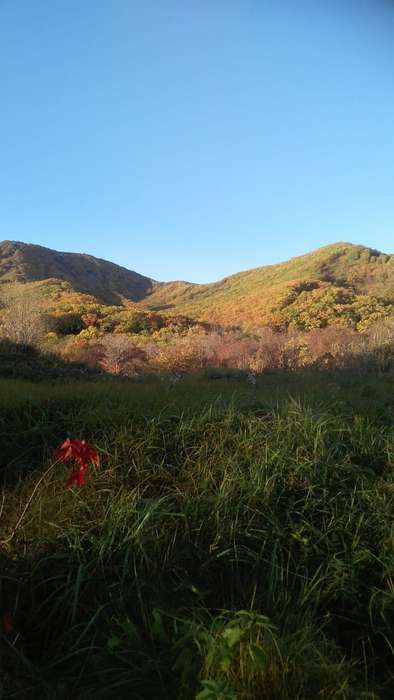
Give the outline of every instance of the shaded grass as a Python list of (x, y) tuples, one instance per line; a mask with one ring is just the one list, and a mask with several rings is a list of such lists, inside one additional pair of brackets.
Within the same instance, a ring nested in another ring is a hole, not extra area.
[[(316, 378), (306, 387), (304, 377), (289, 383), (282, 376), (268, 377), (255, 389), (188, 381), (178, 383), (108, 384), (50, 387), (10, 383), (2, 394), (2, 423), (7, 459), (0, 537), (5, 540), (50, 461), (50, 452), (65, 435), (87, 437), (101, 451), (102, 469), (90, 472), (83, 491), (66, 490), (65, 468), (56, 464), (43, 479), (14, 537), (3, 547), (0, 612), (11, 617), (12, 629), (3, 629), (3, 674), (7, 697), (36, 698), (234, 698), (245, 699), (388, 698), (393, 697), (394, 549), (393, 511), (394, 499), (394, 434), (387, 383), (374, 381), (375, 397), (362, 397), (362, 380), (351, 377), (343, 388), (336, 378)], [(22, 457), (21, 434), (32, 458)]]

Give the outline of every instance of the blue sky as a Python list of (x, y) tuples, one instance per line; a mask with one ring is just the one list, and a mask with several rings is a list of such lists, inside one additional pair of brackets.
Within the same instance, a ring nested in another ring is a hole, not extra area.
[(89, 252), (161, 280), (182, 279), (205, 282), (251, 267), (276, 262), (338, 240), (352, 241), (394, 253), (394, 3), (386, 0), (158, 0), (0, 0), (0, 238), (32, 242), (62, 250)]

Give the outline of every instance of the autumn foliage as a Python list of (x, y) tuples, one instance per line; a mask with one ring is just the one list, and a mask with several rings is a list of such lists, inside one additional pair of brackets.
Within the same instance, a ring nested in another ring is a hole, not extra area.
[(90, 463), (99, 468), (100, 463), (100, 459), (96, 450), (89, 443), (84, 440), (67, 438), (55, 452), (55, 460), (59, 462), (75, 462), (78, 466), (72, 470), (69, 476), (68, 482), (68, 486), (77, 485), (80, 489), (84, 484), (86, 471)]

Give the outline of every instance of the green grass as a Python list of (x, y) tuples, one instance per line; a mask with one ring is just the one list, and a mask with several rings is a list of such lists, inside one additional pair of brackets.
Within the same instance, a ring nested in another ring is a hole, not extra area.
[[(246, 381), (186, 379), (174, 385), (159, 381), (82, 383), (53, 386), (13, 381), (1, 381), (0, 402), (3, 486), (0, 539), (4, 541), (1, 557), (2, 677), (4, 698), (88, 698), (288, 700), (393, 698), (394, 688), (394, 527), (394, 445), (392, 379), (336, 375), (270, 375), (251, 388)], [(88, 438), (101, 453), (102, 468), (90, 470), (86, 486), (80, 491), (66, 489), (67, 469), (59, 463), (51, 467), (51, 452), (66, 435)], [(34, 495), (18, 527), (18, 520)]]

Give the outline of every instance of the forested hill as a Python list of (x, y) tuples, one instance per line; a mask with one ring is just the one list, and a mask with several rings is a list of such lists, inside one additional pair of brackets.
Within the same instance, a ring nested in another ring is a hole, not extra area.
[(276, 265), (261, 267), (233, 275), (213, 284), (200, 285), (180, 290), (178, 294), (168, 294), (166, 287), (153, 292), (149, 298), (149, 304), (166, 300), (178, 310), (191, 316), (226, 324), (239, 323), (250, 325), (268, 324), (281, 326), (294, 323), (306, 328), (334, 323), (341, 319), (348, 325), (371, 318), (393, 313), (394, 295), (394, 257), (366, 247), (343, 243), (339, 243), (318, 249), (310, 253)]
[(4, 240), (0, 245), (0, 281), (3, 287), (9, 283), (38, 284), (50, 280), (53, 289), (61, 295), (72, 292), (81, 295), (89, 295), (89, 304), (126, 304), (131, 301), (135, 307), (148, 312), (186, 315), (190, 318), (228, 325), (270, 325), (274, 327), (295, 326), (306, 329), (335, 324), (353, 326), (361, 330), (370, 323), (383, 317), (394, 315), (394, 257), (367, 247), (344, 243), (333, 244), (279, 264), (256, 268), (227, 277), (215, 283), (201, 285), (184, 282), (161, 283), (115, 264), (89, 255), (57, 252), (40, 246)]

